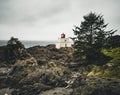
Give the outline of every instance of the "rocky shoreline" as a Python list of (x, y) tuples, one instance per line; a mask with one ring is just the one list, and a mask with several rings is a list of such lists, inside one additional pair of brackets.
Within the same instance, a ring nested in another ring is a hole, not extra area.
[(72, 54), (75, 50), (72, 48), (67, 48), (57, 49), (56, 50), (55, 45), (50, 45), (46, 46), (35, 46), (27, 49), (23, 48), (19, 50), (21, 51), (21, 50), (25, 51), (20, 53), (27, 53), (27, 57), (25, 57), (21, 59), (16, 59), (14, 64), (7, 63), (4, 57), (4, 51), (6, 47), (7, 46), (4, 46), (0, 47), (0, 95), (5, 95), (6, 92), (9, 95), (119, 95), (120, 89), (120, 79), (118, 78), (112, 78), (93, 76), (89, 76), (82, 71), (87, 68), (80, 66), (79, 65), (79, 64), (74, 62), (74, 59)]

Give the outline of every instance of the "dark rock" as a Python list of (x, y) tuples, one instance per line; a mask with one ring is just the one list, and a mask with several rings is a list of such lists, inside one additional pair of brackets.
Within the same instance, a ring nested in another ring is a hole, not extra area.
[(12, 92), (16, 89), (4, 88), (2, 89), (0, 89), (0, 95), (12, 95)]
[(73, 60), (73, 55), (72, 57), (73, 49), (66, 49), (68, 48), (62, 49), (64, 48), (60, 49), (55, 48), (55, 47), (54, 43), (53, 45), (43, 46), (35, 46), (27, 49), (27, 51), (37, 59), (38, 64), (41, 64), (49, 62), (50, 60), (54, 60), (58, 62), (66, 62), (64, 63), (68, 62), (72, 62)]
[[(74, 88), (73, 93), (70, 95), (75, 95), (73, 94), (78, 95), (119, 95), (120, 87), (120, 80), (109, 80), (109, 81), (105, 79), (97, 78), (89, 78), (89, 77), (85, 80), (83, 81), (86, 82), (84, 85), (81, 85), (76, 88)], [(116, 83), (113, 82), (116, 81)]]
[(52, 87), (48, 86), (46, 86), (46, 85), (39, 83), (35, 83), (37, 84), (24, 86), (18, 90), (14, 90), (12, 93), (12, 95), (39, 95), (37, 94), (43, 91), (48, 90)]

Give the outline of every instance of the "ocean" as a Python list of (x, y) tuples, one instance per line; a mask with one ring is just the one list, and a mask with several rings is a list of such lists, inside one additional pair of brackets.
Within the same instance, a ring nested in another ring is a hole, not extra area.
[[(24, 43), (24, 46), (27, 48), (40, 45), (41, 46), (45, 46), (51, 44), (56, 44), (58, 42), (56, 41), (21, 41), (23, 45)], [(7, 40), (0, 40), (0, 46), (3, 46), (7, 44)]]

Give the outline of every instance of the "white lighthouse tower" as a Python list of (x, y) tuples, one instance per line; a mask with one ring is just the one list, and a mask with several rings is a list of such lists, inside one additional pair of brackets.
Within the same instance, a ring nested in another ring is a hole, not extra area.
[(60, 48), (65, 47), (63, 48), (67, 47), (71, 47), (72, 46), (70, 41), (68, 40), (70, 39), (65, 37), (67, 36), (63, 33), (62, 32), (60, 39), (59, 37), (59, 42), (57, 48)]

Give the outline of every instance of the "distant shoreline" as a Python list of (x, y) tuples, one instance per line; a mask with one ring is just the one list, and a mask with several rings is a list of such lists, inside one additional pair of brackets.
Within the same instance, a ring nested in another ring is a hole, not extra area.
[[(22, 40), (20, 41), (24, 44), (25, 48), (27, 48), (40, 45), (41, 46), (46, 46), (50, 44), (55, 44), (59, 42), (57, 41), (36, 41), (32, 40), (34, 41), (26, 40)], [(7, 41), (9, 40), (0, 40), (0, 46), (2, 46), (7, 45)]]

